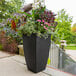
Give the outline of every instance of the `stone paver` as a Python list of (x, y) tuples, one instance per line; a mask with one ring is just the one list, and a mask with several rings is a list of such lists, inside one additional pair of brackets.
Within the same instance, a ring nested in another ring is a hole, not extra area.
[[(23, 56), (15, 55), (16, 56), (6, 57), (4, 59), (4, 57), (0, 59), (0, 76), (73, 76), (71, 75), (60, 71), (50, 68), (47, 67), (46, 70), (39, 73), (36, 73), (36, 74), (28, 70), (25, 62), (25, 58)], [(1, 54), (5, 55), (4, 54), (4, 53), (0, 53)]]
[(24, 64), (26, 64), (24, 56), (16, 55), (14, 56), (12, 56), (11, 59), (17, 62)]
[(3, 58), (8, 57), (13, 55), (11, 54), (10, 54), (0, 51), (0, 59)]
[(41, 72), (37, 74), (35, 74), (29, 71), (28, 70), (26, 66), (27, 65), (24, 65), (15, 61), (10, 58), (4, 58), (6, 59), (1, 59), (0, 62), (0, 76), (48, 76), (48, 75)]

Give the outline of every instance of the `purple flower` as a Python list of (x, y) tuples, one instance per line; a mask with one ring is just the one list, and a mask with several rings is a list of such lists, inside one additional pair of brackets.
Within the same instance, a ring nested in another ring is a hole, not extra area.
[(8, 17), (7, 22), (11, 22), (11, 20), (13, 19), (9, 18)]
[(39, 19), (36, 21), (41, 22), (41, 20)]

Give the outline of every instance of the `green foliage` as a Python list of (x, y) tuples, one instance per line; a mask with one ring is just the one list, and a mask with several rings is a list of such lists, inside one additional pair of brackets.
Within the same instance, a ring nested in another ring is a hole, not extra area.
[(76, 45), (76, 23), (72, 26), (71, 30), (72, 34), (72, 41), (71, 39), (72, 43), (75, 43)]
[(1, 43), (0, 46), (0, 50), (4, 49), (3, 48)]
[(76, 36), (76, 23), (75, 23), (72, 28), (71, 30)]
[(72, 32), (71, 43), (76, 44), (76, 33)]
[(59, 38), (59, 40), (62, 40), (63, 39), (67, 41), (68, 44), (69, 42), (70, 44), (72, 35), (71, 32), (71, 27), (72, 17), (68, 15), (64, 9), (63, 8), (60, 12), (59, 10), (56, 20), (58, 23), (57, 27), (56, 28), (57, 35)]
[(35, 24), (34, 21), (30, 20), (28, 20), (27, 23), (22, 26), (20, 26), (19, 31), (22, 35), (25, 34), (27, 34), (29, 36), (31, 34), (36, 32), (35, 27), (34, 28)]
[(76, 46), (66, 46), (65, 49), (74, 50), (76, 50)]
[(4, 19), (10, 18), (11, 14), (19, 11), (21, 7), (24, 0), (20, 1), (22, 0), (0, 0), (0, 21), (2, 21)]
[(45, 7), (44, 8), (40, 6), (42, 5), (40, 5), (38, 6), (40, 7), (34, 10), (32, 10), (32, 16), (35, 20), (40, 19), (42, 19), (40, 17), (43, 12), (44, 15)]

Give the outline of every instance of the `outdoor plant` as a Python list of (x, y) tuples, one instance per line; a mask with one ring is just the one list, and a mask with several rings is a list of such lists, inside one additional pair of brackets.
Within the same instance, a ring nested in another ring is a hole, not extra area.
[(3, 50), (11, 53), (16, 53), (17, 51), (17, 42), (13, 39), (10, 37), (4, 37), (3, 36), (2, 41)]
[(35, 9), (33, 9), (29, 12), (31, 13), (24, 12), (24, 13), (26, 16), (26, 23), (21, 25), (18, 30), (21, 34), (23, 37), (23, 45), (25, 58), (28, 69), (35, 73), (37, 73), (45, 69), (47, 63), (47, 59), (48, 61), (48, 65), (50, 61), (51, 60), (48, 60), (49, 53), (50, 44), (51, 38), (50, 38), (52, 33), (53, 33), (55, 28), (57, 24), (57, 22), (55, 22), (55, 17), (56, 15), (51, 11), (46, 9), (46, 7), (44, 7), (40, 4), (42, 3), (39, 3), (39, 7)]
[(10, 37), (15, 40), (16, 40), (17, 44), (21, 44), (22, 37), (19, 35), (18, 30), (18, 29), (22, 23), (21, 24), (20, 18), (23, 16), (21, 14), (17, 13), (16, 12), (13, 16), (12, 15), (10, 19), (9, 17), (4, 25), (3, 29), (1, 30), (5, 31), (5, 35), (6, 37)]
[(17, 46), (18, 44), (15, 39), (14, 39), (10, 36), (6, 36), (6, 32), (4, 31), (0, 31), (0, 49), (4, 51), (6, 51), (12, 53), (16, 53), (17, 51)]
[(20, 17), (16, 17), (17, 15), (16, 13), (16, 16), (11, 16), (11, 18), (8, 18), (7, 21), (4, 22), (0, 24), (1, 25), (0, 28), (1, 26), (0, 31), (0, 44), (1, 44), (3, 49), (1, 50), (7, 51), (11, 53), (16, 53), (18, 49), (17, 46), (21, 43), (22, 37), (21, 39), (20, 34), (19, 36), (17, 31), (19, 30), (17, 29), (20, 25), (20, 22), (19, 21)]
[(47, 38), (49, 34), (52, 34), (53, 33), (55, 28), (57, 24), (57, 22), (55, 22), (55, 18), (56, 14), (54, 14), (51, 10), (47, 10), (45, 6), (43, 7), (42, 8), (41, 3), (39, 3), (39, 7), (35, 9), (32, 9), (30, 13), (29, 12), (25, 13), (27, 12), (15, 13), (14, 16), (10, 17), (12, 18), (7, 20), (6, 29), (6, 35), (9, 36), (10, 36), (16, 39), (16, 41), (20, 42), (21, 38), (22, 40), (21, 35), (25, 34), (29, 36), (34, 33), (38, 36), (41, 37)]
[(19, 30), (19, 31), (22, 35), (25, 34), (29, 36), (34, 33), (38, 36), (41, 37), (47, 38), (49, 34), (53, 34), (51, 33), (55, 31), (54, 30), (57, 24), (57, 22), (55, 22), (55, 16), (56, 16), (52, 11), (46, 10), (46, 7), (41, 7), (43, 6), (39, 5), (39, 8), (35, 9), (32, 10), (30, 14), (24, 12), (25, 16), (26, 14), (27, 20), (26, 18), (26, 23), (20, 26), (18, 30)]

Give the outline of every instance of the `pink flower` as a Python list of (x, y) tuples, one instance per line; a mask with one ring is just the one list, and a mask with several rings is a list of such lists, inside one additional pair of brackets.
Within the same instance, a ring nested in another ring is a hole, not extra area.
[(48, 29), (45, 25), (44, 28), (45, 30), (49, 30)]
[(41, 20), (39, 19), (36, 21), (41, 22)]
[(48, 22), (43, 23), (47, 25), (48, 25)]
[(48, 22), (45, 22), (46, 25), (51, 26)]
[(48, 26), (52, 26), (49, 24), (48, 22)]
[(40, 25), (43, 26), (43, 24)]
[(43, 24), (45, 21), (46, 20), (42, 20)]

